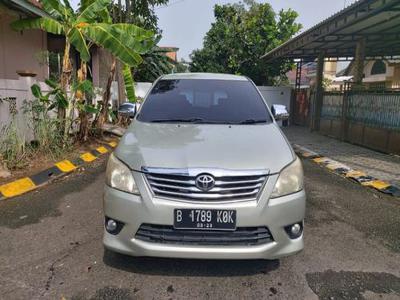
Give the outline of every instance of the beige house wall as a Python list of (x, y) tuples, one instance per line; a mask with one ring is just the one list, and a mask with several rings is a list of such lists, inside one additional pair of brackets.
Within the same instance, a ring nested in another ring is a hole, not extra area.
[(10, 23), (15, 20), (19, 19), (19, 14), (1, 6), (0, 13), (0, 79), (18, 79), (19, 77), (16, 71), (28, 71), (37, 74), (37, 79), (41, 81), (48, 77), (48, 67), (46, 63), (40, 61), (41, 53), (47, 49), (47, 34), (39, 30), (29, 30), (22, 32), (13, 31), (10, 27)]

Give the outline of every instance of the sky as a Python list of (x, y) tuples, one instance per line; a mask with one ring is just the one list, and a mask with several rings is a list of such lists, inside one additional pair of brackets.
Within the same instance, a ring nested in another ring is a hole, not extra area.
[[(180, 48), (178, 55), (178, 59), (183, 58), (188, 61), (189, 55), (194, 49), (202, 48), (203, 39), (206, 33), (214, 22), (213, 7), (217, 4), (235, 3), (240, 1), (216, 0), (170, 0), (168, 6), (156, 8), (156, 12), (159, 19), (159, 26), (163, 32), (163, 37), (160, 43), (161, 46), (174, 46)], [(258, 2), (267, 2), (271, 4), (275, 11), (291, 8), (299, 13), (298, 21), (303, 25), (303, 31), (309, 28), (344, 8), (344, 6), (356, 2), (353, 0), (258, 0)]]
[[(206, 33), (211, 27), (211, 25), (214, 21), (213, 9), (216, 4), (237, 3), (238, 0), (170, 0), (168, 5), (156, 8), (156, 13), (159, 19), (159, 26), (163, 32), (163, 37), (160, 43), (161, 46), (173, 46), (179, 48), (178, 59), (184, 58), (187, 61), (191, 52), (196, 49), (202, 48), (203, 39)], [(303, 26), (303, 31), (308, 29), (349, 5), (355, 2), (355, 0), (256, 0), (259, 2), (266, 2), (270, 3), (276, 12), (282, 9), (292, 8), (300, 14), (298, 20)], [(80, 0), (70, 0), (73, 6), (76, 7)]]

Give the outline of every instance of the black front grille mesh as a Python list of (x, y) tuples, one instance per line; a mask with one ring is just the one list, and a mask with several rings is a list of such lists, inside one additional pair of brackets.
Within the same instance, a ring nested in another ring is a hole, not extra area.
[(173, 228), (173, 226), (160, 225), (142, 224), (136, 234), (136, 239), (150, 242), (166, 244), (197, 245), (211, 245), (232, 246), (236, 245), (245, 246), (245, 245), (250, 246), (265, 244), (273, 241), (273, 237), (267, 227), (240, 227), (233, 231), (220, 231), (198, 230), (178, 230)]

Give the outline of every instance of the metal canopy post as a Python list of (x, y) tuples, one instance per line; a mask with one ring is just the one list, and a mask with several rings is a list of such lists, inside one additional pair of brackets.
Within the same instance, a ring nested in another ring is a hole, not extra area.
[(297, 62), (296, 67), (296, 71), (295, 88), (291, 95), (290, 112), (290, 123), (295, 123), (295, 118), (296, 104), (298, 100), (298, 98), (301, 92), (302, 69), (303, 64), (303, 60), (301, 59)]
[(364, 75), (364, 64), (365, 58), (366, 40), (365, 38), (361, 38), (357, 43), (354, 64), (354, 83), (357, 88), (361, 87)]
[(297, 93), (301, 88), (301, 84), (302, 66), (303, 63), (302, 58), (301, 60), (297, 62), (296, 71), (296, 76), (295, 89)]
[(321, 115), (323, 100), (323, 76), (324, 66), (325, 54), (326, 53), (322, 52), (318, 55), (317, 65), (316, 82), (316, 90), (314, 99), (313, 104), (313, 117), (312, 128), (310, 129), (317, 131), (320, 129), (320, 123)]

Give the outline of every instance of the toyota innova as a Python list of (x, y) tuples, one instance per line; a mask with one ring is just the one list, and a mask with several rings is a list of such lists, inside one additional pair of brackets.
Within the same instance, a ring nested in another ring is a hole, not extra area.
[(209, 259), (273, 259), (297, 253), (303, 249), (303, 225), (306, 197), (303, 187), (303, 172), (301, 163), (273, 118), (266, 102), (252, 81), (245, 77), (220, 74), (188, 73), (166, 75), (156, 81), (146, 97), (138, 113), (108, 161), (104, 199), (105, 227), (103, 245), (113, 251), (134, 256), (146, 256)]

